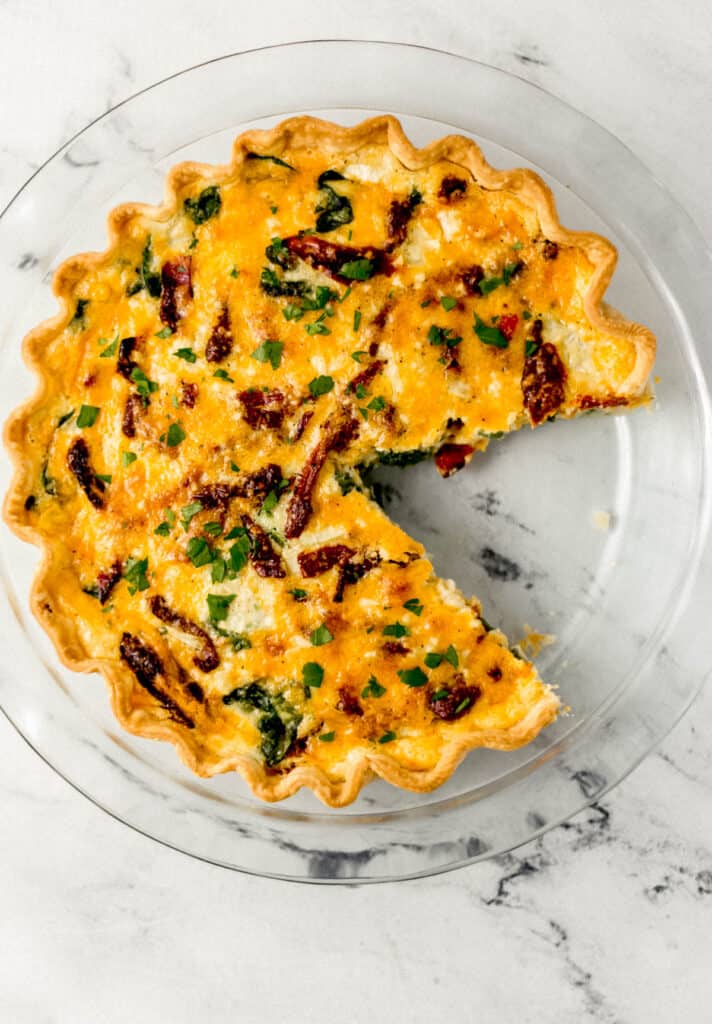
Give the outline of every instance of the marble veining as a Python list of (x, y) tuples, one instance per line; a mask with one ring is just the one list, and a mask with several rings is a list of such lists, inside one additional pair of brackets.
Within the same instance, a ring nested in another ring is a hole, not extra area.
[[(408, 1022), (456, 1021), (645, 1024), (652, 1020), (706, 1022), (710, 1003), (709, 949), (712, 914), (712, 752), (706, 723), (712, 720), (712, 695), (708, 687), (662, 747), (616, 790), (597, 800), (607, 781), (594, 770), (577, 767), (572, 776), (590, 807), (521, 849), (446, 876), (377, 887), (313, 888), (236, 875), (187, 858), (135, 833), (102, 813), (55, 775), (0, 715), (0, 837), (0, 1019), (16, 1024), (148, 1021), (325, 1024), (334, 1020)], [(1, 82), (0, 202), (4, 203), (57, 146), (103, 110), (164, 75), (221, 53), (293, 38), (355, 35), (398, 39), (458, 50), (528, 77), (585, 110), (623, 138), (682, 199), (703, 230), (712, 231), (704, 171), (712, 160), (712, 138), (705, 128), (710, 112), (712, 15), (702, 0), (677, 8), (658, 0), (615, 8), (574, 0), (565, 10), (551, 1), (528, 6), (508, 0), (496, 4), (362, 3), (357, 11), (320, 2), (308, 6), (276, 0), (266, 9), (215, 0), (209, 16), (197, 18), (194, 7), (168, 2), (57, 6), (41, 0), (34, 4), (0, 3)], [(537, 569), (512, 562), (487, 540), (467, 556), (502, 584), (524, 575), (533, 586)], [(486, 489), (474, 497), (477, 514), (531, 536), (497, 493)], [(65, 154), (68, 173), (83, 174), (97, 162), (79, 151)], [(317, 850), (305, 850), (312, 876), (336, 871)], [(38, 257), (20, 245), (13, 272), (36, 270)], [(465, 840), (466, 857), (486, 850), (480, 837)], [(387, 504), (402, 498), (391, 482), (382, 495)], [(120, 144), (136, 148), (126, 120)], [(537, 830), (548, 823), (534, 810), (528, 823)], [(666, 657), (659, 658), (660, 686), (666, 686)], [(361, 864), (374, 854), (365, 848), (352, 856)], [(250, 829), (230, 822), (247, 839)]]

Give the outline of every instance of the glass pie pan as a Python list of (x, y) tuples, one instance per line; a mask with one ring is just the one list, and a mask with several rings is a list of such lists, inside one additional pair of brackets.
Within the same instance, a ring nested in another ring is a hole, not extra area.
[[(369, 882), (433, 874), (510, 850), (571, 816), (615, 785), (657, 744), (689, 706), (710, 668), (709, 650), (700, 642), (709, 609), (710, 413), (705, 377), (711, 366), (706, 298), (712, 293), (712, 261), (691, 220), (622, 143), (580, 113), (517, 77), (460, 57), (419, 47), (360, 41), (315, 41), (231, 55), (178, 74), (125, 101), (69, 141), (23, 187), (0, 218), (0, 264), (2, 268), (0, 411), (3, 419), (35, 386), (19, 352), (22, 335), (56, 308), (48, 283), (55, 266), (72, 253), (105, 247), (105, 214), (121, 201), (160, 201), (166, 170), (183, 159), (225, 162), (233, 137), (248, 126), (269, 126), (295, 113), (313, 113), (348, 125), (379, 112), (395, 112), (416, 145), (455, 131), (474, 136), (494, 166), (533, 166), (552, 187), (564, 225), (600, 231), (616, 243), (621, 259), (607, 298), (614, 305), (658, 334), (656, 407), (624, 416), (591, 415), (507, 437), (450, 480), (440, 480), (431, 464), (379, 471), (387, 512), (427, 546), (438, 573), (481, 599), (485, 616), (517, 640), (530, 628), (556, 638), (536, 658), (542, 676), (557, 687), (567, 712), (528, 746), (515, 752), (473, 751), (447, 784), (430, 794), (413, 794), (375, 781), (350, 808), (329, 810), (307, 790), (280, 804), (263, 804), (234, 773), (203, 781), (182, 765), (172, 747), (132, 736), (116, 725), (101, 679), (66, 671), (29, 610), (28, 593), (40, 554), (4, 528), (0, 534), (1, 618), (4, 640), (0, 677), (0, 704), (11, 722), (52, 767), (97, 805), (137, 830), (190, 855), (245, 872), (304, 881)], [(9, 483), (9, 461), (2, 454), (2, 490)]]

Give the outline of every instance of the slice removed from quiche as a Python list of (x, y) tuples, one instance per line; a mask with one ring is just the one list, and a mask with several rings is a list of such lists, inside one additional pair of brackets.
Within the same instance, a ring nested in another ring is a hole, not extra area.
[(461, 468), (495, 436), (556, 417), (645, 403), (655, 337), (601, 302), (616, 261), (615, 248), (600, 236), (569, 232), (559, 224), (549, 189), (529, 170), (494, 171), (471, 141), (454, 135), (416, 151), (392, 116), (376, 118), (349, 129), (302, 116), (237, 138), (229, 166), (181, 164), (171, 172), (163, 206), (124, 205), (111, 213), (109, 248), (68, 260), (54, 276), (61, 312), (29, 333), (25, 351), (43, 386), (8, 422), (5, 436), (17, 468), (4, 513), (14, 530), (46, 552), (33, 589), (33, 607), (67, 666), (104, 673), (120, 723), (139, 735), (171, 740), (190, 767), (203, 776), (238, 769), (259, 797), (276, 801), (306, 785), (331, 806), (347, 804), (374, 775), (414, 791), (432, 789), (449, 777), (465, 754), (477, 745), (509, 750), (530, 740), (557, 715), (559, 699), (452, 583), (437, 579), (421, 545), (392, 523), (369, 495), (367, 470), (378, 461), (403, 465), (431, 456), (444, 477)]

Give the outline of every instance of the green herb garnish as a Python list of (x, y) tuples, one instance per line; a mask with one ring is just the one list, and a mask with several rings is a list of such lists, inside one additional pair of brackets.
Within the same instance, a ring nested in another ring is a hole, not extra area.
[(398, 675), (402, 682), (411, 687), (415, 688), (420, 687), (426, 684), (428, 680), (426, 674), (417, 665), (415, 668), (398, 671)]
[(503, 349), (508, 348), (509, 342), (505, 335), (496, 327), (486, 325), (481, 319), (478, 314), (475, 314), (475, 322), (473, 329), (479, 340), (488, 345)]
[(235, 598), (235, 594), (227, 595), (208, 594), (207, 599), (209, 616), (212, 622), (217, 622), (224, 621), (228, 615), (230, 605)]
[(195, 363), (197, 359), (197, 356), (193, 349), (188, 347), (184, 347), (174, 351), (173, 355), (189, 363)]
[(148, 557), (142, 559), (128, 558), (124, 566), (123, 575), (128, 584), (129, 593), (133, 595), (138, 591), (148, 590), (149, 584), (147, 577), (148, 563)]
[(425, 606), (415, 597), (404, 602), (403, 607), (414, 614), (420, 616)]
[(90, 427), (94, 425), (100, 413), (100, 409), (101, 408), (89, 405), (82, 405), (78, 414), (76, 422), (77, 427), (81, 428)]
[(313, 662), (306, 662), (302, 669), (302, 676), (304, 685), (310, 688), (320, 688), (324, 677), (324, 669), (319, 663)]
[(196, 199), (188, 198), (184, 200), (184, 208), (187, 214), (196, 225), (200, 225), (215, 216), (220, 212), (222, 201), (219, 187), (213, 185), (204, 189)]
[(382, 686), (374, 675), (371, 675), (366, 685), (361, 692), (361, 697), (365, 699), (370, 697), (379, 698), (386, 693), (386, 688)]
[(334, 381), (332, 377), (327, 375), (319, 375), (311, 380), (309, 384), (309, 391), (312, 396), (317, 397), (328, 393), (332, 391), (334, 387)]
[(260, 362), (265, 363), (269, 362), (273, 370), (276, 370), (280, 365), (282, 357), (283, 347), (283, 342), (269, 339), (262, 342), (258, 347), (251, 355), (252, 358)]
[(166, 436), (166, 443), (168, 447), (177, 447), (185, 438), (187, 436), (182, 426), (179, 422), (170, 423)]
[(213, 552), (205, 540), (199, 537), (193, 537), (188, 542), (186, 549), (186, 554), (195, 567), (201, 567), (210, 563), (213, 559)]
[(321, 646), (330, 643), (334, 639), (333, 635), (329, 630), (326, 624), (322, 624), (310, 633), (310, 639), (312, 646)]

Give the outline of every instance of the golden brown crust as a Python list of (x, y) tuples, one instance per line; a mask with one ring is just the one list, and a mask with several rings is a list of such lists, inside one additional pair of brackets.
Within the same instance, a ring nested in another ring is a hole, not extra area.
[(444, 159), (467, 169), (477, 183), (488, 190), (509, 190), (535, 210), (548, 239), (582, 249), (596, 269), (583, 301), (589, 323), (613, 336), (634, 341), (637, 357), (632, 372), (620, 389), (626, 395), (641, 396), (655, 356), (655, 338), (647, 328), (626, 319), (602, 301), (617, 259), (615, 247), (599, 235), (569, 231), (560, 224), (551, 192), (535, 172), (523, 169), (503, 171), (491, 168), (474, 142), (459, 136), (447, 136), (419, 150), (411, 146), (396, 118), (381, 115), (349, 129), (309, 117), (294, 117), (269, 130), (252, 130), (235, 139), (231, 165), (219, 166), (185, 163), (173, 168), (167, 177), (165, 201), (157, 208), (128, 203), (113, 210), (108, 217), (109, 246), (105, 252), (76, 255), (57, 268), (52, 285), (61, 311), (26, 335), (23, 352), (27, 363), (36, 371), (40, 384), (34, 395), (12, 415), (5, 426), (4, 439), (14, 464), (14, 476), (4, 504), (4, 518), (18, 536), (43, 548), (43, 557), (31, 593), (32, 610), (51, 637), (63, 664), (78, 672), (100, 671), (108, 683), (115, 715), (125, 728), (140, 736), (171, 741), (189, 768), (204, 777), (235, 769), (241, 773), (258, 797), (270, 801), (284, 799), (305, 785), (330, 807), (350, 804), (365, 783), (375, 776), (414, 792), (432, 790), (448, 778), (469, 750), (481, 745), (506, 751), (527, 743), (556, 716), (560, 701), (547, 689), (525, 718), (512, 727), (461, 735), (447, 743), (436, 766), (427, 772), (406, 769), (384, 751), (359, 747), (350, 753), (344, 780), (334, 784), (320, 768), (301, 766), (282, 774), (267, 770), (256, 757), (241, 755), (219, 760), (207, 758), (199, 737), (172, 720), (158, 719), (149, 705), (136, 706), (133, 682), (121, 665), (95, 658), (82, 641), (74, 616), (48, 600), (48, 582), (62, 572), (58, 549), (27, 524), (22, 503), (31, 486), (29, 462), (25, 459), (25, 426), (31, 413), (41, 406), (47, 388), (40, 356), (46, 340), (67, 320), (73, 286), (90, 268), (107, 262), (129, 222), (143, 214), (156, 221), (166, 220), (177, 210), (179, 190), (198, 180), (202, 185), (216, 182), (239, 166), (251, 150), (279, 155), (289, 143), (343, 152), (369, 144), (386, 144), (401, 163), (414, 171)]

